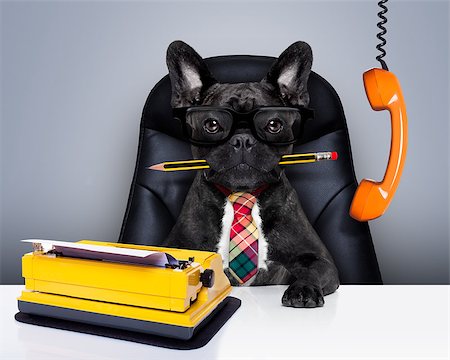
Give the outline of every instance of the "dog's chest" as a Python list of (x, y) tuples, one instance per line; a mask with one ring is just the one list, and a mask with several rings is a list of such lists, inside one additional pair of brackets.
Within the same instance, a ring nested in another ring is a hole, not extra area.
[[(222, 226), (220, 239), (218, 244), (218, 248), (217, 252), (222, 256), (224, 269), (228, 268), (229, 262), (230, 233), (233, 224), (234, 214), (232, 203), (227, 198), (226, 200), (222, 222)], [(258, 268), (261, 269), (267, 270), (267, 249), (268, 245), (262, 227), (262, 219), (260, 213), (260, 208), (257, 200), (252, 209), (251, 215), (258, 230)]]

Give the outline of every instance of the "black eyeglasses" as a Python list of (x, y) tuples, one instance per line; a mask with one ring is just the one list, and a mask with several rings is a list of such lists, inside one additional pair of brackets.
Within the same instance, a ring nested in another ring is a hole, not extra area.
[(210, 145), (223, 143), (230, 139), (237, 128), (249, 128), (254, 136), (259, 140), (266, 143), (277, 146), (288, 145), (295, 143), (300, 137), (303, 130), (304, 121), (314, 117), (314, 110), (302, 106), (294, 107), (259, 107), (247, 113), (241, 113), (227, 107), (199, 106), (173, 108), (174, 117), (180, 120), (185, 134), (191, 143), (198, 145)]

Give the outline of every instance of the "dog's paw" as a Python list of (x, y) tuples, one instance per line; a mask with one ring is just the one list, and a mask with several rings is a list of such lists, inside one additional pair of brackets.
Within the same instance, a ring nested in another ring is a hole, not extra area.
[(318, 307), (322, 307), (324, 304), (323, 292), (319, 287), (312, 285), (308, 285), (295, 282), (291, 284), (285, 292), (282, 298), (282, 305), (292, 307), (304, 307), (309, 308)]

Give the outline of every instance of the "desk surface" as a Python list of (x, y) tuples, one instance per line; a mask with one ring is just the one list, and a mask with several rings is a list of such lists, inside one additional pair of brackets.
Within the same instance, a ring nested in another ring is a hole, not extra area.
[(310, 359), (428, 359), (449, 359), (449, 312), (450, 286), (341, 286), (336, 293), (325, 297), (325, 307), (313, 309), (299, 309), (282, 307), (280, 302), (285, 286), (234, 288), (232, 295), (242, 300), (242, 306), (219, 332), (205, 347), (196, 350), (182, 351), (165, 349), (118, 340), (18, 323), (12, 318), (17, 311), (17, 298), (23, 286), (12, 286), (2, 285), (0, 289), (0, 359), (132, 359), (210, 359), (291, 359), (295, 358)]

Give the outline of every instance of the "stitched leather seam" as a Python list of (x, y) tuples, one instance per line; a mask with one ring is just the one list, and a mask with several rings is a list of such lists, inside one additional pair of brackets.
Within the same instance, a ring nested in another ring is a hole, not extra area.
[(157, 193), (147, 186), (143, 184), (137, 183), (135, 184), (145, 189), (151, 193), (167, 210), (167, 211), (171, 216), (172, 219), (175, 223), (175, 217), (162, 199)]
[(317, 223), (320, 219), (322, 215), (326, 210), (328, 207), (334, 200), (338, 195), (342, 193), (345, 189), (354, 184), (354, 182), (350, 182), (342, 187), (342, 188), (331, 197), (326, 204), (317, 217), (313, 224), (314, 229), (315, 228)]

